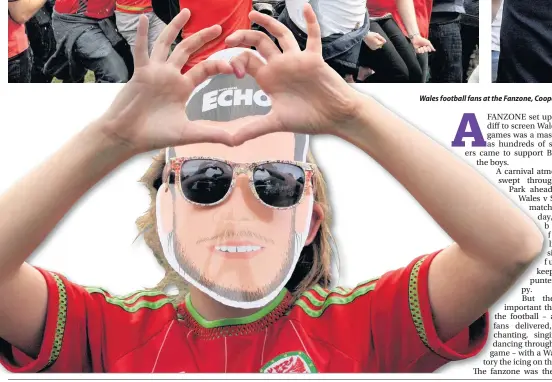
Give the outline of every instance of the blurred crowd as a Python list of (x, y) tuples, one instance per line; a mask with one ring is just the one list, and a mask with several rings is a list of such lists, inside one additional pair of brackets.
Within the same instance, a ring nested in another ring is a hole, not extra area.
[(301, 47), (306, 43), (306, 27), (302, 12), (303, 6), (307, 1), (313, 6), (321, 28), (324, 60), (349, 82), (372, 83), (457, 83), (466, 82), (478, 61), (479, 0), (225, 0), (8, 0), (8, 60), (9, 82), (111, 82), (116, 83), (127, 82), (133, 75), (132, 51), (135, 43), (139, 16), (145, 14), (149, 21), (149, 35), (150, 49), (166, 25), (183, 8), (189, 8), (192, 16), (179, 37), (183, 38), (215, 23), (222, 26), (222, 36), (192, 57), (181, 71), (186, 71), (213, 53), (224, 48), (224, 38), (239, 29), (262, 29), (250, 23), (248, 15), (252, 8), (276, 18), (290, 29)]

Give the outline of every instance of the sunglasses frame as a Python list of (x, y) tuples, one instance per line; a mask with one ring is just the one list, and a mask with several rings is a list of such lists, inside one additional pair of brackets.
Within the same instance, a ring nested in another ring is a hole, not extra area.
[[(191, 204), (203, 207), (208, 207), (215, 206), (225, 201), (232, 192), (236, 184), (237, 177), (242, 174), (247, 175), (250, 189), (257, 200), (267, 207), (278, 210), (287, 210), (297, 207), (303, 200), (308, 188), (314, 191), (314, 186), (311, 182), (317, 167), (311, 163), (295, 161), (281, 160), (270, 160), (248, 163), (239, 163), (226, 160), (221, 158), (201, 156), (193, 156), (189, 157), (175, 157), (169, 159), (170, 170), (166, 176), (167, 191), (168, 189), (170, 174), (173, 171), (175, 181), (178, 185), (180, 193), (185, 200)], [(229, 188), (224, 197), (214, 203), (207, 204), (195, 202), (186, 197), (182, 189), (181, 178), (181, 168), (184, 163), (192, 160), (199, 160), (218, 161), (229, 165), (232, 169), (232, 180)], [(253, 172), (254, 168), (269, 163), (278, 163), (294, 165), (301, 168), (305, 175), (305, 184), (301, 195), (296, 203), (288, 207), (277, 207), (269, 205), (262, 200), (255, 189), (253, 177)]]

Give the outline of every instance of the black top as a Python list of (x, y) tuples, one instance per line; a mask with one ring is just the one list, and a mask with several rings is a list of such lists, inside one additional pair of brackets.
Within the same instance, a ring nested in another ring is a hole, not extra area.
[(479, 17), (479, 0), (465, 0), (464, 3), (464, 7), (467, 15)]
[(454, 22), (460, 19), (460, 15), (465, 13), (464, 4), (464, 0), (433, 0), (433, 5), (431, 17), (430, 24), (444, 24)]
[(462, 24), (465, 25), (478, 28), (479, 26), (479, 0), (465, 0), (464, 2), (465, 14), (462, 15), (461, 20)]
[(506, 83), (552, 83), (552, 3), (548, 0), (504, 0), (501, 33), (501, 51), (498, 70), (497, 82)]

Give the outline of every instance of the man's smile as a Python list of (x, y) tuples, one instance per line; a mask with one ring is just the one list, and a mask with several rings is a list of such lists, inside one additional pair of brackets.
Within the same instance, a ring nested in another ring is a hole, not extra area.
[(237, 241), (234, 240), (230, 241), (225, 241), (219, 244), (210, 246), (211, 251), (229, 258), (250, 258), (256, 255), (262, 251), (264, 247), (257, 244), (257, 243), (249, 241)]

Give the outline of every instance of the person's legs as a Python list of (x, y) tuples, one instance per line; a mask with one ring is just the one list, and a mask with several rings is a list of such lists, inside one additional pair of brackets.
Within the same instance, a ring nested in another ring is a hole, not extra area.
[(132, 52), (134, 52), (134, 47), (135, 47), (137, 31), (140, 14), (135, 14), (127, 13), (116, 11), (115, 13), (117, 29), (130, 46)]
[(389, 38), (397, 52), (398, 52), (408, 69), (409, 75), (409, 82), (414, 83), (422, 83), (422, 70), (417, 59), (415, 49), (399, 27), (394, 19), (390, 18), (382, 21), (380, 24), (383, 30)]
[[(132, 14), (116, 11), (116, 22), (119, 33), (125, 38), (131, 49), (133, 54), (136, 40), (138, 24), (140, 15), (138, 14)], [(145, 13), (145, 14), (149, 21), (148, 32), (148, 49), (149, 55), (151, 55), (154, 44), (158, 37), (166, 26), (166, 24), (153, 12)]]
[(363, 82), (372, 83), (404, 83), (409, 81), (409, 71), (407, 66), (389, 38), (377, 21), (372, 21), (370, 25), (370, 30), (381, 35), (387, 41), (380, 49), (372, 50), (363, 42), (362, 43), (359, 59), (359, 66), (371, 68), (375, 73), (366, 78)]
[(338, 62), (332, 60), (325, 62), (333, 69), (338, 73), (341, 77), (345, 79), (356, 74), (356, 69), (351, 68), (341, 64)]
[(465, 83), (468, 79), (468, 72), (470, 68), (470, 63), (473, 55), (479, 42), (479, 28), (470, 25), (463, 24), (461, 27), (462, 53), (463, 80)]
[(459, 21), (454, 21), (446, 23), (430, 25), (430, 34), (429, 38), (436, 50), (429, 55), (429, 62), (431, 82), (438, 83), (462, 83), (462, 44)]
[(497, 82), (498, 66), (500, 55), (500, 51), (497, 51), (493, 50), (492, 53), (492, 82)]
[(75, 51), (83, 66), (95, 73), (96, 82), (123, 83), (128, 81), (128, 70), (123, 59), (114, 49), (110, 42), (99, 27), (95, 26), (82, 34), (77, 40), (75, 44)]
[(26, 31), (29, 39), (29, 43), (31, 47), (33, 56), (33, 62), (31, 76), (31, 82), (36, 83), (48, 83), (52, 81), (53, 77), (49, 75), (44, 74), (44, 67), (49, 58), (55, 53), (56, 47), (56, 42), (51, 23), (51, 18), (44, 8), (41, 8), (26, 24)]
[(155, 42), (166, 26), (166, 25), (155, 13), (151, 12), (147, 14), (149, 20), (148, 39), (148, 46), (149, 54), (151, 55)]
[(348, 35), (336, 34), (323, 39), (322, 38), (323, 53), (323, 57), (326, 63), (331, 67), (343, 78), (347, 78), (358, 74), (358, 63), (361, 47), (363, 43), (361, 38), (353, 38), (349, 39)]
[(417, 55), (418, 62), (422, 71), (422, 81), (420, 82), (424, 83), (428, 82), (429, 78), (429, 68), (428, 53), (423, 53), (421, 54), (417, 54), (416, 57)]
[[(366, 13), (364, 17), (364, 22), (361, 26), (346, 33), (336, 33), (326, 36), (321, 39), (322, 47), (322, 54), (324, 61), (338, 73), (343, 78), (354, 76), (358, 73), (358, 61), (363, 37), (368, 32), (369, 24), (369, 20)], [(286, 9), (279, 15), (279, 21), (289, 29), (301, 49), (305, 49), (308, 37), (290, 18)]]
[(8, 83), (27, 83), (31, 82), (32, 55), (29, 47), (28, 49), (16, 56), (8, 59)]
[(552, 41), (550, 25), (550, 15), (552, 3), (548, 0), (533, 0), (529, 1), (505, 1), (502, 16), (502, 27), (500, 31), (500, 54), (497, 78), (497, 83), (552, 83)]

